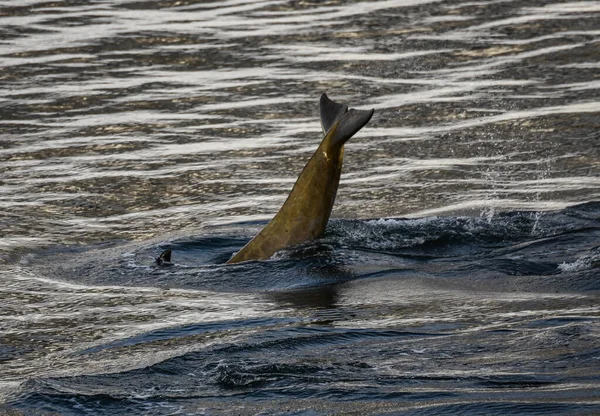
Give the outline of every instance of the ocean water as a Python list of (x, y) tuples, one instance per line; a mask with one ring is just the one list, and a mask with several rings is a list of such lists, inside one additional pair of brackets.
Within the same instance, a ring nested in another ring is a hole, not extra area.
[[(0, 413), (15, 415), (279, 415), (600, 414), (600, 1), (435, 1), (431, 0), (309, 1), (82, 0), (78, 1), (0, 0)], [(372, 121), (345, 145), (344, 169), (328, 232), (319, 240), (279, 252), (267, 261), (224, 265), (280, 208), (300, 171), (321, 140), (317, 101), (323, 92), (353, 108), (376, 109)], [(173, 267), (159, 267), (153, 260), (165, 249), (173, 250)]]

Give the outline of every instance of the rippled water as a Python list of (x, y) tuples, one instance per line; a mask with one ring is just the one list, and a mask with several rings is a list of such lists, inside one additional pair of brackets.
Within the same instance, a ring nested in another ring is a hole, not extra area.
[[(600, 414), (600, 27), (600, 2), (383, 0), (377, 1), (82, 1), (0, 0), (0, 353), (0, 412), (110, 415), (129, 414), (517, 414)], [(317, 102), (322, 93), (359, 109), (376, 108), (372, 122), (347, 144), (344, 171), (329, 231), (320, 241), (278, 253), (269, 261), (226, 266), (222, 264), (274, 215), (321, 137)], [(174, 267), (159, 268), (153, 259), (164, 249), (173, 249)]]

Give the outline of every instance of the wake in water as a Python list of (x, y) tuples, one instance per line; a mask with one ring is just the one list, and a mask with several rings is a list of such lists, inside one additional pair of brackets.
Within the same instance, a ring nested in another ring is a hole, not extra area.
[[(95, 285), (124, 285), (224, 291), (272, 291), (335, 283), (347, 280), (386, 276), (433, 278), (443, 284), (455, 283), (490, 290), (595, 290), (600, 288), (600, 282), (592, 277), (597, 272), (600, 235), (600, 203), (593, 202), (554, 212), (504, 212), (496, 214), (492, 219), (476, 217), (435, 217), (412, 219), (332, 220), (325, 236), (315, 241), (279, 251), (270, 260), (232, 265), (223, 264), (265, 223), (245, 223), (203, 228), (193, 237), (186, 236), (144, 245), (122, 246), (76, 254), (52, 252), (34, 262), (59, 278)], [(152, 260), (163, 250), (171, 250), (173, 266), (161, 267)], [(561, 277), (565, 273), (570, 275), (569, 280)]]
[[(67, 253), (52, 252), (30, 258), (28, 268), (56, 280), (73, 281), (91, 288), (122, 288), (123, 296), (144, 286), (189, 294), (186, 308), (200, 311), (187, 324), (183, 313), (178, 323), (146, 327), (140, 313), (140, 328), (107, 341), (91, 342), (54, 357), (68, 366), (94, 361), (82, 374), (65, 377), (37, 377), (22, 385), (10, 403), (17, 408), (68, 412), (74, 406), (84, 413), (112, 415), (125, 411), (155, 415), (194, 412), (207, 408), (217, 415), (253, 400), (248, 414), (270, 408), (263, 402), (296, 408), (320, 406), (323, 399), (342, 407), (349, 401), (357, 401), (368, 413), (392, 410), (399, 399), (417, 415), (425, 400), (435, 402), (435, 414), (476, 411), (488, 414), (550, 413), (591, 414), (596, 411), (593, 381), (600, 375), (597, 370), (597, 295), (600, 290), (600, 203), (592, 202), (553, 212), (501, 212), (490, 219), (477, 217), (435, 217), (412, 219), (333, 220), (324, 238), (279, 252), (269, 260), (224, 265), (233, 252), (241, 247), (262, 223), (248, 223), (205, 228), (196, 237), (182, 236), (163, 241)], [(163, 249), (172, 249), (174, 265), (160, 268), (152, 259)], [(570, 383), (578, 383), (577, 394), (564, 393), (563, 379), (568, 371)], [(159, 302), (178, 309), (182, 303), (164, 299)], [(146, 313), (162, 313), (154, 305)], [(469, 403), (460, 403), (463, 395), (469, 395)]]

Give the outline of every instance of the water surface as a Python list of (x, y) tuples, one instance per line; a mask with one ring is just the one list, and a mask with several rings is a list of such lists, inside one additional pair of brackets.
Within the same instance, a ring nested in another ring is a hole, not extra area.
[[(600, 126), (599, 75), (600, 2), (395, 0), (331, 2), (263, 1), (71, 1), (0, 0), (0, 387), (0, 403), (15, 411), (67, 414), (393, 414), (600, 414), (600, 282)], [(376, 108), (372, 122), (346, 145), (344, 172), (327, 235), (316, 242), (281, 252), (268, 261), (226, 266), (222, 264), (274, 215), (321, 138), (317, 102), (321, 93), (361, 109)], [(174, 267), (159, 268), (153, 259), (164, 249), (173, 249)]]

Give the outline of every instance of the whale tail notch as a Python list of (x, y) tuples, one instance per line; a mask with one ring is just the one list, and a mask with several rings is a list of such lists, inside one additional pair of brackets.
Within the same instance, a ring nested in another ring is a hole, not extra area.
[[(343, 145), (348, 140), (369, 122), (375, 110), (366, 110), (348, 109), (347, 105), (334, 102), (328, 98), (326, 94), (322, 94), (320, 102), (320, 113), (322, 129), (325, 134), (332, 133), (331, 142), (333, 144)], [(333, 127), (335, 130), (331, 131)]]

